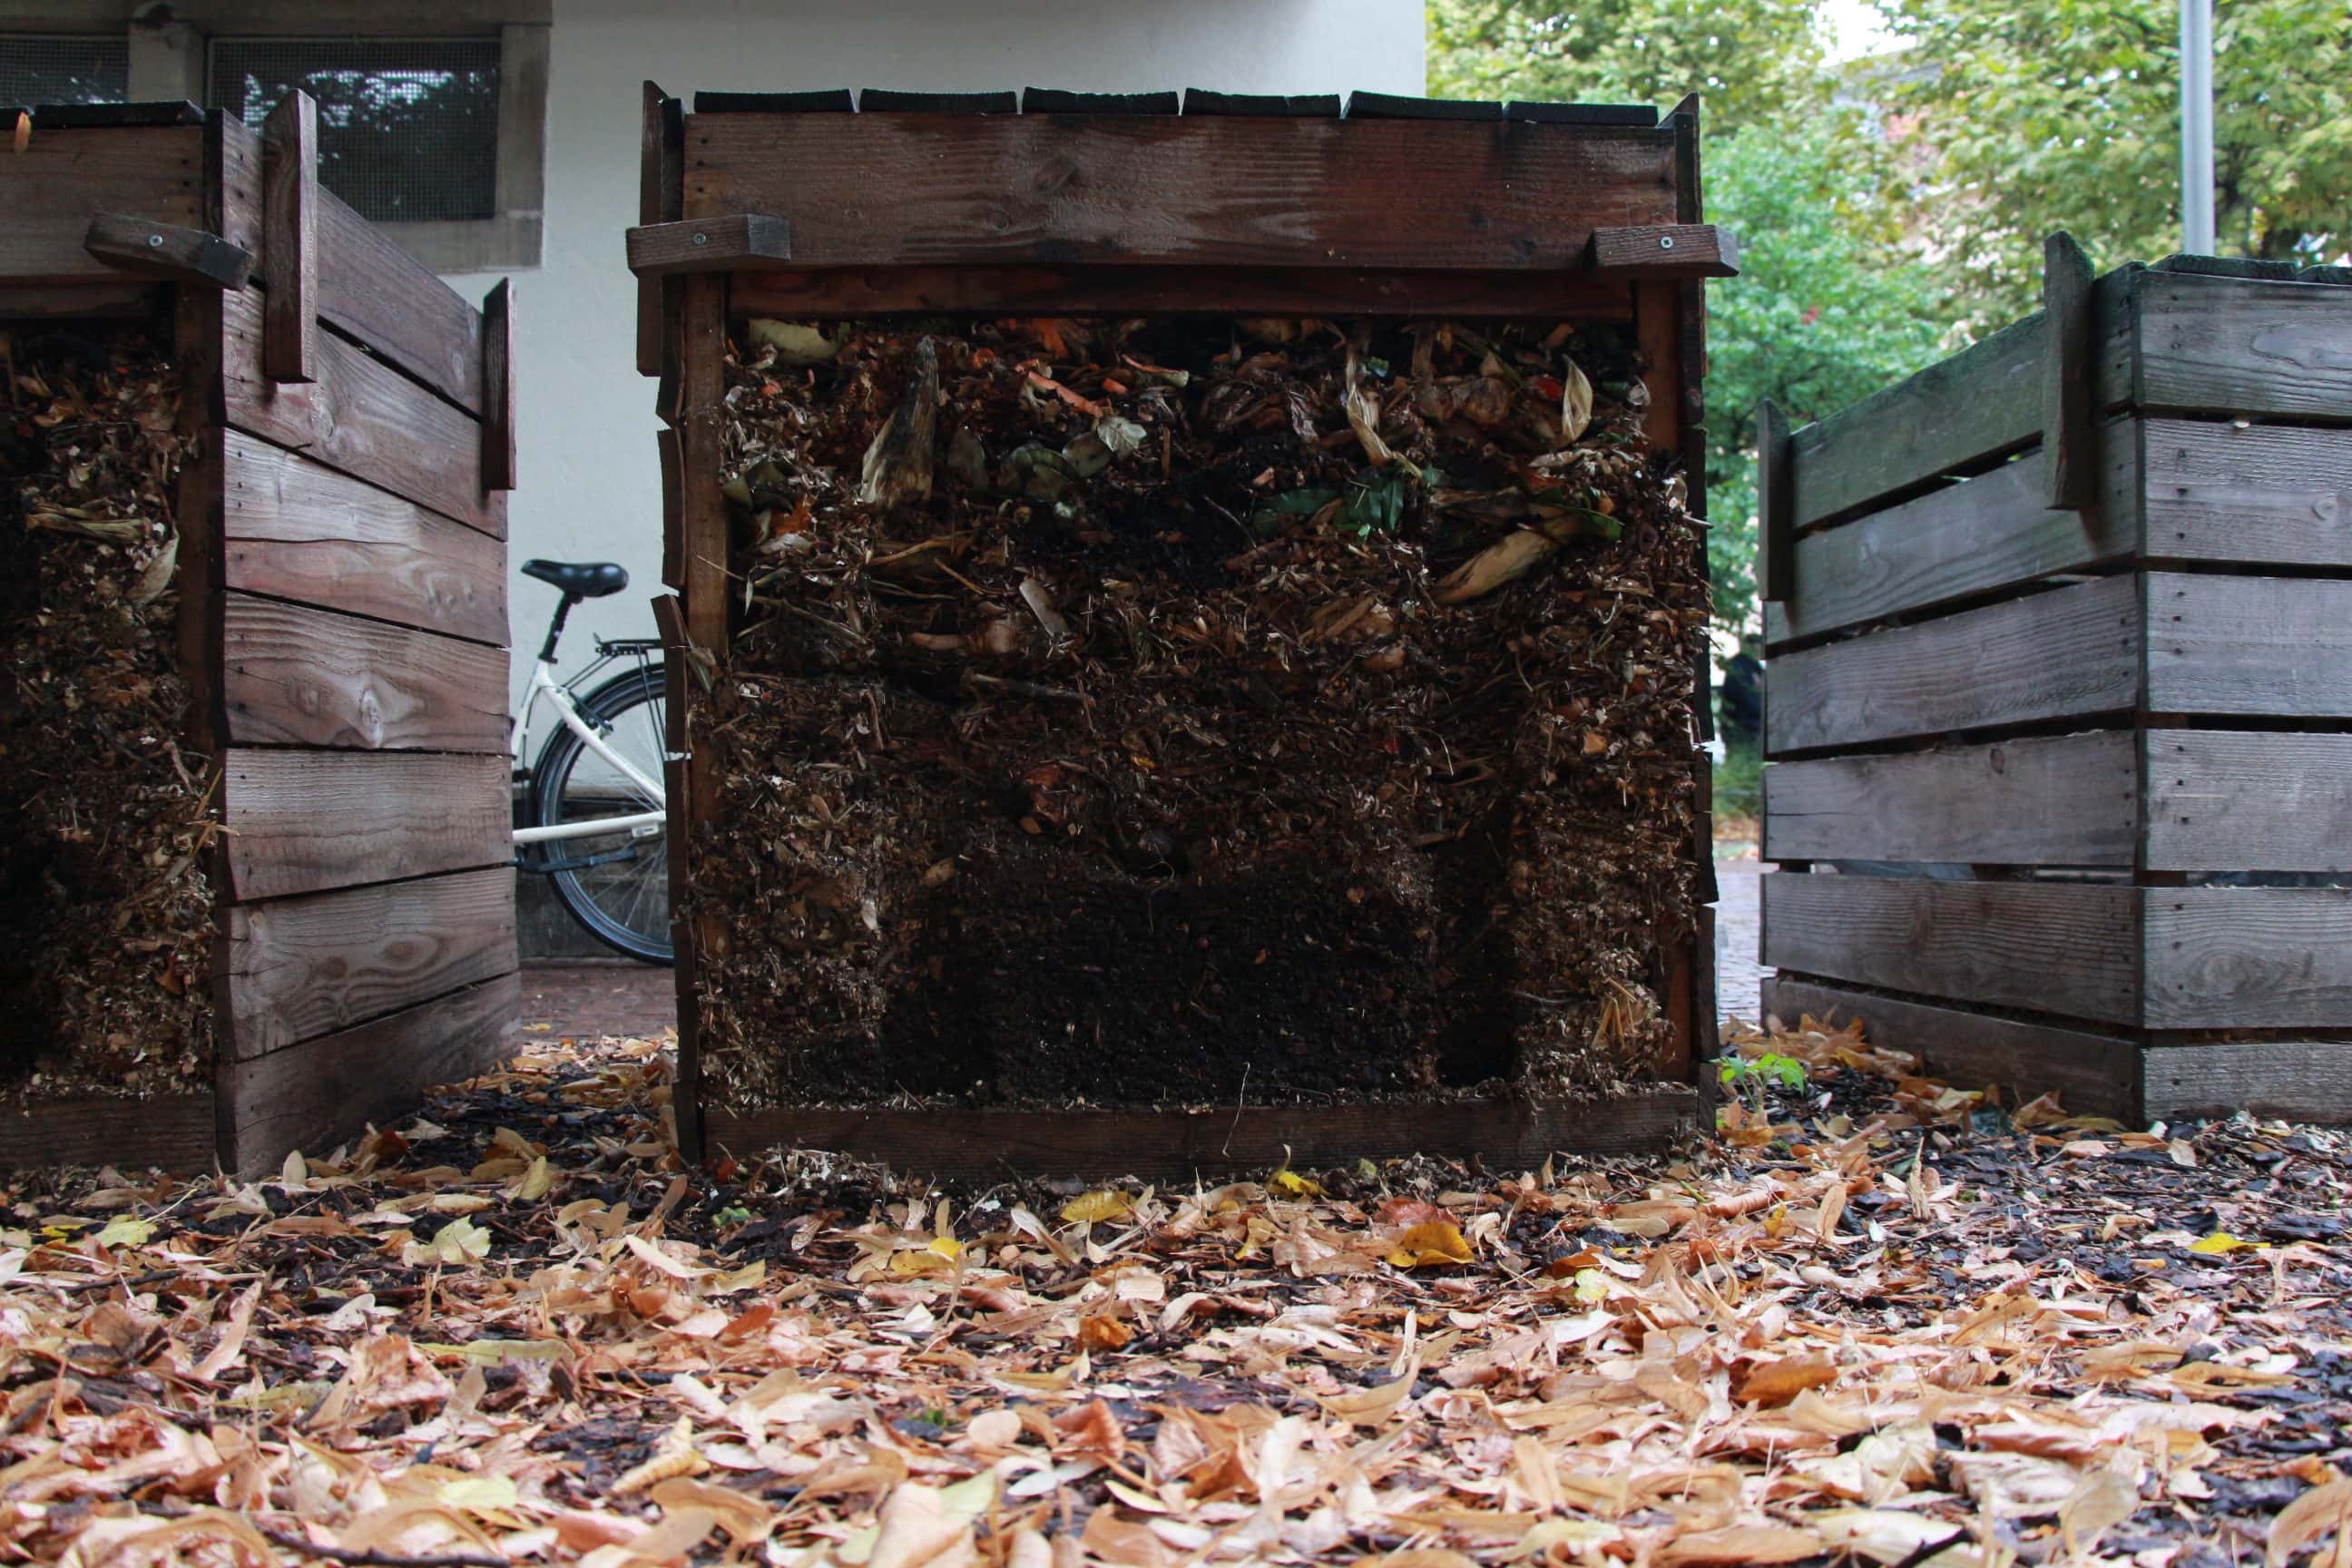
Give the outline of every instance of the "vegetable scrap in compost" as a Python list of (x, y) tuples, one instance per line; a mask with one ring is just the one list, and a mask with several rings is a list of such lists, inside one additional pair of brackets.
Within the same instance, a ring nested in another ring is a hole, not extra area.
[(1386, 1561), (1396, 1568), (1592, 1564), (2129, 1563), (2149, 1568), (2336, 1562), (2347, 1531), (2352, 1433), (2352, 1137), (2248, 1120), (2132, 1131), (1923, 1080), (1909, 1058), (1807, 1025), (1739, 1038), (1737, 1099), (1721, 1136), (1673, 1157), (1481, 1175), (1439, 1162), (1278, 1173), (1208, 1190), (1005, 1188), (949, 1194), (804, 1153), (776, 1163), (683, 1169), (667, 1132), (672, 1063), (654, 1043), (551, 1044), (348, 1150), (291, 1161), (275, 1181), (171, 1184), (106, 1172), (0, 1194), (0, 1319), (6, 1334), (0, 1535), (21, 1558), (94, 1568), (423, 1557), (441, 1564), (764, 1563), (782, 1568), (1025, 1568)]
[(175, 482), (184, 454), (175, 371), (140, 332), (74, 326), (0, 332), (7, 405), (0, 426), (0, 631), (8, 657), (0, 682), (0, 1091), (46, 1096), (71, 1093), (142, 1094), (203, 1088), (210, 1075), (212, 900), (203, 859), (213, 801), (209, 760), (183, 749), (191, 696), (177, 666)]
[(704, 1093), (734, 1107), (937, 1098), (978, 1104), (1259, 1103), (1494, 1090), (1610, 1093), (1648, 1075), (1669, 1045), (1669, 954), (1693, 934), (1692, 652), (1708, 613), (1697, 525), (1641, 428), (1647, 391), (1614, 327), (1181, 319), (800, 324), (755, 319), (728, 370), (726, 456), (740, 627), (692, 713), (696, 743), (721, 781), (692, 853)]

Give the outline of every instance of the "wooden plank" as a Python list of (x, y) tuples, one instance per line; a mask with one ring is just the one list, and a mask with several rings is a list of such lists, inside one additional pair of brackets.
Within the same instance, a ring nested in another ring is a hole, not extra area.
[(656, 432), (664, 521), (664, 545), (661, 582), (674, 588), (683, 584), (679, 520), (682, 514), (683, 479), (678, 436), (676, 429), (666, 426)]
[(215, 1100), (211, 1093), (196, 1093), (137, 1099), (88, 1096), (36, 1100), (23, 1108), (0, 1110), (0, 1170), (47, 1173), (67, 1166), (110, 1166), (126, 1173), (156, 1169), (177, 1174), (208, 1173), (214, 1167), (215, 1153)]
[(2352, 581), (2152, 573), (2146, 577), (2148, 626), (2147, 707), (2153, 712), (2352, 718)]
[(206, 231), (166, 224), (123, 214), (101, 214), (92, 218), (84, 238), (84, 248), (91, 255), (117, 270), (192, 285), (233, 289), (243, 288), (254, 271), (255, 258), (250, 253)]
[(196, 392), (217, 385), (220, 371), (223, 296), (217, 289), (173, 290), (173, 355), (189, 393), (179, 400), (175, 431), (186, 449), (174, 494), (174, 521), (178, 536), (174, 563), (174, 663), (188, 689), (182, 744), (197, 756), (211, 757), (218, 752), (226, 726), (221, 709), (221, 588), (226, 461), (217, 429), (212, 425), (213, 399)]
[(320, 338), (314, 383), (273, 385), (261, 371), (261, 306), (251, 289), (224, 296), (226, 348), (223, 377), (226, 423), (386, 489), (502, 540), (506, 533), (506, 499), (482, 485), (480, 437), (477, 421), (392, 368), (332, 334)]
[(2352, 735), (2159, 729), (2147, 731), (2147, 869), (2157, 871), (2352, 872)]
[(1759, 522), (1759, 594), (1764, 600), (1786, 603), (1799, 592), (1795, 567), (1794, 457), (1788, 423), (1771, 398), (1760, 402), (1755, 415), (1759, 457), (1756, 479)]
[(1764, 965), (1918, 994), (2122, 1023), (2137, 1022), (2139, 1005), (2139, 889), (2079, 883), (1960, 881), (1776, 872), (1762, 879)]
[(2352, 431), (2242, 423), (2151, 418), (2144, 426), (2146, 551), (2150, 557), (2241, 563), (2352, 567)]
[(513, 859), (508, 759), (503, 756), (392, 752), (335, 753), (294, 750), (233, 748), (224, 754), (225, 858), (231, 900), (245, 902), (437, 873), (505, 865)]
[(2081, 245), (2062, 230), (2045, 237), (2042, 297), (2047, 342), (2042, 368), (2042, 427), (2044, 500), (2047, 507), (2079, 511), (2095, 505), (2102, 493), (2093, 388), (2093, 363), (2097, 349), (2097, 326), (2093, 298), (2094, 274)]
[(808, 267), (1138, 262), (1540, 271), (1579, 266), (1596, 226), (1675, 222), (1675, 141), (1670, 130), (1544, 124), (1105, 116), (696, 115), (687, 121), (686, 218), (759, 211), (790, 218), (796, 258)]
[(264, 312), (263, 370), (273, 383), (308, 383), (318, 379), (319, 188), (317, 175), (318, 135), (316, 102), (299, 88), (269, 111), (263, 127), (264, 172), (262, 190), (263, 283), (268, 294)]
[(709, 217), (634, 226), (625, 233), (626, 261), (632, 272), (642, 278), (788, 264), (792, 259), (791, 226), (787, 219), (761, 214), (738, 213)]
[(2163, 1029), (2352, 1028), (2352, 889), (2198, 887), (2147, 889), (2146, 1026)]
[(1918, 611), (2127, 557), (2140, 540), (2138, 441), (2134, 422), (2122, 418), (2101, 426), (2096, 468), (2101, 492), (2085, 513), (2054, 513), (2047, 507), (2044, 453), (2038, 448), (1979, 475), (1795, 541), (1793, 588), (1770, 635), (1772, 642), (1816, 637), (1894, 615)]
[(1738, 244), (1731, 232), (1706, 223), (1683, 222), (1595, 228), (1591, 243), (1591, 263), (1597, 270), (1721, 278), (1738, 275)]
[(500, 868), (239, 906), (227, 910), (225, 1051), (232, 1060), (248, 1059), (432, 999), (458, 987), (506, 974), (517, 969), (513, 870)]
[(2137, 584), (2127, 575), (2063, 587), (1905, 627), (1780, 656), (1771, 662), (1766, 715), (1767, 753), (1777, 756), (1808, 749), (2118, 712), (2132, 709), (2139, 692), (2141, 627)]
[(799, 319), (860, 316), (892, 311), (939, 312), (984, 311), (1093, 313), (1376, 313), (1405, 317), (1574, 315), (1593, 320), (1631, 320), (1631, 283), (1580, 270), (1533, 274), (1452, 270), (1370, 271), (1272, 267), (1100, 266), (1079, 267), (906, 267), (834, 271), (748, 271), (734, 277), (731, 301), (737, 314)]
[(2134, 863), (2138, 821), (2138, 744), (2132, 731), (2120, 730), (2053, 738), (2021, 739), (1927, 752), (1775, 763), (1763, 769), (1763, 859), (1768, 860), (1856, 860), (2130, 868)]
[[(640, 177), (638, 223), (643, 226), (682, 217), (684, 125), (682, 105), (650, 80), (644, 81), (642, 91)], [(667, 320), (664, 286), (660, 279), (640, 279), (637, 289), (636, 348), (637, 369), (643, 376), (659, 375), (664, 370)]]
[(121, 279), (117, 269), (83, 248), (90, 220), (100, 213), (120, 213), (184, 228), (202, 228), (201, 128), (174, 126), (76, 131), (36, 130), (25, 151), (0, 159), (0, 278), (15, 285), (56, 282), (100, 283)]
[(306, 606), (231, 592), (223, 608), (222, 698), (231, 743), (506, 753), (509, 660), (503, 648)]
[(516, 488), (516, 348), (511, 279), (502, 279), (488, 294), (481, 317), (484, 397), (482, 431), (484, 487), (490, 490), (511, 490)]
[(1768, 976), (1763, 982), (1762, 1011), (1793, 1027), (1805, 1016), (1833, 1026), (1860, 1017), (1867, 1042), (1920, 1057), (1928, 1073), (1966, 1089), (1998, 1084), (2011, 1105), (2053, 1092), (2068, 1111), (2139, 1122), (2140, 1052), (2132, 1040), (2047, 1024), (2001, 1017), (1804, 980)]
[(2144, 1116), (2150, 1121), (2229, 1116), (2242, 1110), (2258, 1117), (2339, 1125), (2352, 1123), (2352, 1041), (2269, 1041), (2148, 1047), (2144, 1060)]
[(2139, 402), (2151, 408), (2352, 421), (2352, 297), (2337, 289), (2300, 284), (2172, 274), (2148, 274), (2140, 291)]
[(679, 519), (680, 601), (685, 611), (687, 633), (693, 642), (722, 658), (730, 646), (729, 522), (719, 479), (723, 461), (726, 279), (705, 273), (685, 280), (683, 366), (678, 424), (683, 484)]
[(226, 468), (226, 586), (499, 646), (508, 639), (506, 554), (498, 541), (393, 494), (237, 430), (220, 432)]
[(220, 1089), (231, 1134), (222, 1158), (226, 1167), (249, 1178), (275, 1172), (293, 1149), (320, 1154), (359, 1135), (369, 1124), (389, 1125), (420, 1111), (427, 1091), (489, 1071), (512, 1053), (509, 1030), (520, 1005), (519, 980), (509, 973), (357, 1027), (251, 1060), (225, 1065)]
[(1284, 1163), (1307, 1171), (1419, 1154), (1479, 1158), (1489, 1170), (1532, 1170), (1552, 1156), (1649, 1152), (1666, 1147), (1693, 1125), (1698, 1100), (1689, 1087), (1660, 1086), (1581, 1104), (1488, 1100), (1175, 1110), (1016, 1111), (948, 1109), (732, 1111), (713, 1106), (707, 1113), (709, 1148), (742, 1157), (771, 1148), (833, 1150), (889, 1163), (895, 1170), (950, 1180), (1000, 1181), (1006, 1173), (1181, 1182), (1268, 1171)]

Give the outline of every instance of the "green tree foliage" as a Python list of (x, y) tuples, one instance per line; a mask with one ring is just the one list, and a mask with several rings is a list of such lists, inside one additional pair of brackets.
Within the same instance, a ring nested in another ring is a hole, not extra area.
[[(2070, 229), (2102, 266), (2163, 256), (2179, 247), (2177, 11), (2174, 0), (1878, 0), (1890, 26), (1923, 67), (1888, 90), (1893, 106), (1916, 118), (1917, 140), (1934, 160), (1937, 187), (1920, 192), (1923, 218), (1959, 270), (1969, 317), (1978, 326), (1996, 325), (2037, 305), (2042, 237), (2053, 227)], [(2343, 0), (2215, 0), (2216, 231), (2223, 254), (2322, 260), (2352, 242), (2352, 13)]]

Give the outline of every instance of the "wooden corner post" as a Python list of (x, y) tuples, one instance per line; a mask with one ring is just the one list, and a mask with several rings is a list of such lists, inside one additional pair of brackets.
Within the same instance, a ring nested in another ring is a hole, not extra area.
[(483, 350), (482, 483), (486, 490), (513, 490), (516, 487), (517, 453), (516, 443), (515, 342), (511, 279), (500, 279), (483, 301), (481, 328)]
[(1760, 536), (1760, 597), (1769, 602), (1789, 603), (1795, 595), (1794, 453), (1787, 421), (1773, 401), (1768, 398), (1758, 405), (1755, 419), (1758, 452), (1757, 489)]
[(270, 111), (263, 126), (264, 170), (262, 187), (262, 276), (267, 297), (264, 306), (263, 373), (275, 383), (307, 383), (316, 380), (318, 355), (318, 253), (319, 213), (317, 106), (307, 93), (298, 89)]
[(2045, 238), (2043, 295), (2046, 343), (2043, 368), (2043, 439), (2046, 505), (2053, 510), (2088, 510), (2097, 504), (2099, 488), (2094, 370), (2098, 331), (2093, 301), (2094, 274), (2084, 249), (2065, 231), (2054, 231)]

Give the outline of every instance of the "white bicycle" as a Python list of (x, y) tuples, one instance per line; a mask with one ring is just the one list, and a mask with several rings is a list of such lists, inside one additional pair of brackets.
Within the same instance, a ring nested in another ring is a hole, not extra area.
[[(674, 963), (668, 894), (666, 798), (662, 782), (666, 746), (664, 677), (657, 639), (596, 639), (597, 659), (566, 682), (554, 678), (556, 647), (572, 606), (585, 599), (604, 597), (627, 588), (628, 574), (617, 563), (525, 562), (522, 574), (555, 587), (562, 595), (534, 666), (515, 738), (516, 782), (527, 784), (523, 825), (514, 830), (518, 870), (548, 876), (565, 910), (597, 940), (631, 957), (659, 965)], [(530, 721), (543, 700), (561, 721), (525, 775), (520, 767)], [(579, 689), (614, 663), (625, 667), (581, 697)]]

